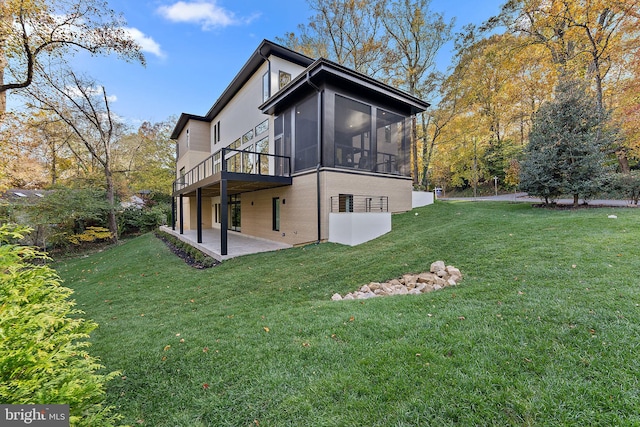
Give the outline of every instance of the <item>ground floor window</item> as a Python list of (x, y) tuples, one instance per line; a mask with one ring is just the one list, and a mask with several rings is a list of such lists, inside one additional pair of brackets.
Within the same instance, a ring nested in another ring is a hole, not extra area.
[(279, 197), (276, 197), (272, 199), (272, 228), (275, 232), (280, 230), (280, 201)]
[(240, 232), (241, 230), (241, 200), (240, 195), (232, 195), (228, 197), (228, 212), (230, 220), (228, 225), (228, 229)]
[(221, 204), (219, 203), (215, 203), (214, 206), (214, 211), (215, 223), (217, 224), (221, 223)]
[(349, 194), (340, 194), (339, 197), (339, 212), (353, 212), (354, 210), (354, 204), (353, 195)]

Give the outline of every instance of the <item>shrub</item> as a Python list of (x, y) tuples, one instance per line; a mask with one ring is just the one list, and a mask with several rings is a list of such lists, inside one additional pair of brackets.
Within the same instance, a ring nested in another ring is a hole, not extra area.
[(104, 375), (96, 373), (103, 368), (97, 359), (87, 353), (89, 333), (97, 327), (96, 323), (77, 317), (83, 313), (74, 308), (75, 302), (69, 298), (73, 291), (61, 285), (61, 281), (55, 270), (38, 262), (47, 259), (47, 255), (31, 247), (16, 245), (16, 241), (23, 238), (28, 229), (4, 224), (0, 228), (0, 400), (3, 404), (70, 404), (70, 425), (75, 426), (112, 426), (120, 417), (109, 407), (103, 406), (105, 394), (104, 385), (119, 373), (115, 372)]
[(630, 203), (637, 205), (640, 198), (640, 171), (632, 171), (627, 173), (616, 173), (611, 175), (611, 190), (620, 194), (625, 198), (630, 201)]
[(167, 215), (170, 214), (170, 208), (165, 205), (156, 205), (152, 207), (139, 208), (131, 207), (125, 209), (118, 214), (118, 223), (121, 234), (143, 233), (153, 230), (167, 222)]
[(162, 240), (171, 248), (173, 252), (189, 264), (198, 268), (208, 268), (213, 267), (219, 264), (217, 260), (207, 255), (198, 249), (168, 233), (161, 231), (156, 231), (155, 235)]
[(67, 237), (72, 244), (78, 245), (84, 242), (86, 243), (104, 240), (109, 240), (113, 237), (111, 232), (107, 229), (103, 227), (88, 227), (84, 232)]

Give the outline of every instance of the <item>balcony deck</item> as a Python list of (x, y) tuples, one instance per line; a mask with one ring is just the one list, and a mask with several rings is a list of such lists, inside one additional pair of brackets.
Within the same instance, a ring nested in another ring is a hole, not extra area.
[(290, 159), (291, 158), (265, 153), (224, 148), (209, 157), (187, 172), (173, 183), (173, 196), (193, 196), (199, 188), (203, 197), (215, 197), (221, 195), (221, 183), (226, 180), (226, 189), (227, 195), (237, 194), (269, 188), (291, 185), (292, 181), (290, 173), (291, 168)]
[[(246, 254), (281, 249), (278, 242), (266, 242), (244, 236), (231, 236), (235, 233), (228, 231), (229, 217), (228, 196), (257, 190), (292, 185), (290, 158), (258, 151), (249, 151), (224, 148), (208, 157), (173, 183), (172, 227), (168, 229), (170, 233), (176, 235), (186, 242), (219, 260)], [(203, 198), (220, 196), (220, 229), (203, 229), (202, 207)], [(189, 198), (195, 197), (197, 206), (196, 211), (196, 230), (188, 231), (184, 229), (183, 200), (185, 196)], [(175, 232), (177, 219), (179, 232)], [(176, 205), (175, 197), (180, 199)]]

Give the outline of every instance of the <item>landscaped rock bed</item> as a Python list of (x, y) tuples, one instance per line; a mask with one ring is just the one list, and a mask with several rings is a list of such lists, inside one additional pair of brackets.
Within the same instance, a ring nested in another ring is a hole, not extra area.
[(406, 274), (399, 278), (382, 283), (374, 282), (362, 286), (359, 290), (347, 294), (343, 296), (337, 293), (330, 298), (335, 301), (344, 300), (365, 299), (382, 296), (403, 295), (414, 295), (439, 290), (449, 286), (456, 286), (462, 279), (462, 275), (459, 269), (453, 266), (446, 266), (443, 261), (437, 261), (431, 264), (429, 272), (425, 272), (418, 274)]

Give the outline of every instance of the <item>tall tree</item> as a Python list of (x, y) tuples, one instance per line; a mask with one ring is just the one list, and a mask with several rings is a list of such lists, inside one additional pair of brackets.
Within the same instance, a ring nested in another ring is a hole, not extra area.
[[(625, 52), (621, 45), (630, 35), (626, 31), (630, 28), (629, 21), (637, 21), (640, 17), (640, 0), (510, 0), (504, 5), (500, 14), (488, 21), (486, 28), (493, 29), (501, 25), (520, 35), (526, 36), (521, 39), (524, 45), (542, 45), (547, 49), (560, 74), (572, 73), (575, 78), (586, 76), (593, 84), (596, 100), (596, 108), (603, 119), (607, 114), (607, 103), (605, 99), (607, 75), (616, 64), (620, 65), (621, 58)], [(622, 171), (629, 171), (626, 146), (613, 147)]]
[(117, 225), (116, 221), (114, 167), (112, 155), (113, 147), (122, 128), (116, 117), (111, 111), (106, 89), (88, 78), (79, 76), (69, 69), (55, 77), (45, 73), (42, 76), (49, 90), (43, 90), (44, 85), (38, 84), (29, 89), (30, 95), (38, 101), (38, 107), (43, 110), (48, 111), (56, 115), (70, 128), (89, 154), (92, 160), (99, 164), (103, 174), (106, 193), (106, 200), (109, 206), (107, 221), (114, 240), (117, 240)]
[(309, 23), (298, 25), (298, 35), (293, 32), (286, 33), (284, 37), (276, 39), (291, 48), (309, 56), (317, 58), (322, 57), (331, 60), (360, 72), (374, 77), (379, 76), (382, 69), (382, 60), (387, 52), (386, 48), (388, 39), (383, 27), (381, 13), (377, 6), (378, 0), (306, 0), (315, 14), (309, 18)]
[[(382, 18), (382, 22), (390, 40), (389, 48), (385, 56), (385, 69), (388, 74), (388, 78), (393, 85), (405, 89), (409, 94), (421, 98), (431, 95), (435, 88), (438, 76), (435, 70), (437, 54), (444, 44), (451, 40), (454, 20), (445, 21), (444, 15), (430, 11), (430, 0), (400, 0), (386, 1), (382, 0), (377, 6)], [(413, 179), (416, 186), (420, 181), (420, 164), (429, 159), (428, 154), (419, 156), (418, 143), (418, 121), (415, 116), (412, 120), (412, 137)], [(422, 143), (423, 149), (428, 146), (426, 130), (426, 124), (429, 119), (424, 113), (421, 117), (423, 125), (422, 133), (423, 139)]]
[(0, 115), (6, 111), (6, 91), (28, 87), (33, 81), (35, 73), (44, 57), (59, 57), (82, 50), (95, 54), (108, 54), (115, 53), (125, 60), (136, 61), (145, 64), (145, 60), (140, 48), (125, 29), (124, 19), (109, 8), (108, 3), (102, 0), (0, 0)]
[(603, 121), (596, 106), (597, 102), (586, 91), (582, 83), (569, 78), (562, 78), (556, 90), (555, 99), (543, 105), (536, 114), (527, 152), (527, 156), (521, 166), (521, 188), (530, 194), (544, 198), (546, 202), (562, 194), (572, 194), (577, 207), (580, 195), (586, 200), (601, 189), (606, 170), (604, 163), (605, 158), (602, 150), (612, 136), (603, 130)]
[(7, 114), (4, 121), (0, 122), (0, 190), (8, 188), (37, 189), (47, 185), (48, 177), (46, 169), (39, 155), (39, 143), (24, 125), (22, 115), (16, 114)]
[[(446, 21), (443, 15), (430, 12), (430, 0), (307, 0), (310, 6), (316, 13), (310, 19), (308, 24), (299, 26), (299, 34), (289, 33), (278, 40), (293, 49), (313, 57), (324, 57), (368, 75), (385, 81), (417, 97), (425, 98), (434, 91), (438, 77), (435, 71), (435, 59), (440, 48), (451, 39), (453, 20)], [(418, 184), (422, 159), (419, 154), (417, 138), (419, 134), (426, 135), (427, 116), (423, 115), (421, 119), (424, 126), (421, 134), (418, 128), (418, 120), (414, 117), (411, 129), (412, 141), (411, 145), (414, 183)]]
[(149, 190), (160, 194), (165, 193), (170, 189), (175, 176), (175, 142), (169, 138), (175, 123), (176, 119), (172, 118), (165, 121), (156, 123), (144, 122), (135, 133), (131, 133), (123, 137), (120, 141), (119, 146), (121, 170), (125, 171), (129, 188), (134, 191)]
[(47, 168), (50, 181), (49, 186), (57, 186), (61, 177), (64, 178), (69, 176), (68, 172), (74, 162), (72, 148), (76, 139), (75, 135), (71, 129), (58, 117), (54, 114), (48, 113), (44, 111), (37, 111), (30, 114), (22, 128), (25, 133), (27, 133), (34, 142), (35, 148), (34, 152), (38, 155), (42, 164)]

